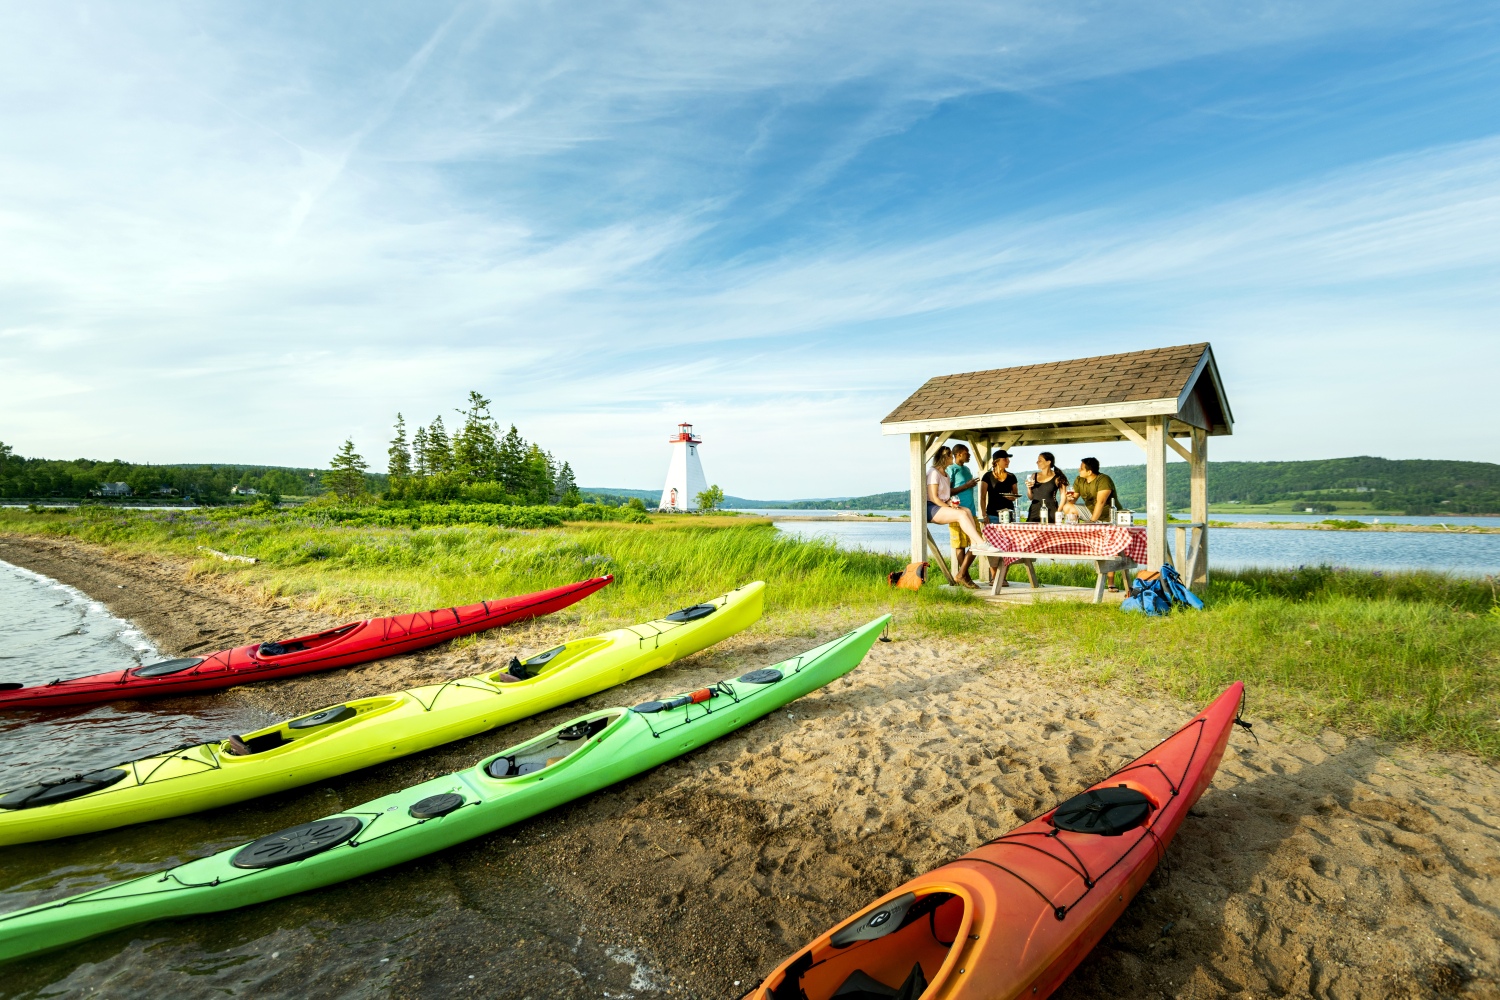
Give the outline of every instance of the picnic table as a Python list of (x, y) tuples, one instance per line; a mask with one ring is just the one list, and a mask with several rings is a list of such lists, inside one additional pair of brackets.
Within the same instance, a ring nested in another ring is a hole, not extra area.
[(1024, 564), (1031, 587), (1039, 587), (1034, 565), (1036, 558), (1042, 556), (1056, 559), (1095, 562), (1097, 576), (1093, 603), (1102, 603), (1108, 573), (1112, 571), (1128, 575), (1134, 567), (1147, 561), (1147, 534), (1144, 526), (1125, 526), (1105, 523), (1053, 524), (1020, 522), (1004, 524), (986, 524), (981, 528), (989, 549), (974, 548), (974, 553), (989, 560), (993, 578), (992, 593), (998, 595), (1010, 566), (1016, 563)]

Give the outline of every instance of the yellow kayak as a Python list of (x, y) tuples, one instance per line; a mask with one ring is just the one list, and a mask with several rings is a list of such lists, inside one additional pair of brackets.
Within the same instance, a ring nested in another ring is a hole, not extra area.
[(205, 810), (309, 783), (478, 734), (617, 685), (704, 649), (750, 626), (762, 615), (764, 583), (758, 581), (708, 602), (686, 608), (654, 621), (570, 641), (522, 661), (514, 659), (506, 669), (385, 695), (351, 701), (227, 740), (180, 749), (55, 782), (0, 793), (0, 845), (24, 843), (108, 829)]

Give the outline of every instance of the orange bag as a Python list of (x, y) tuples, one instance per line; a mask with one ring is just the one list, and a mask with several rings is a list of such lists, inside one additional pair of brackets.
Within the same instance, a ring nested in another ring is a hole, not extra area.
[(925, 562), (914, 562), (908, 564), (902, 572), (888, 574), (888, 581), (890, 585), (900, 589), (916, 591), (925, 583), (926, 572), (929, 564)]

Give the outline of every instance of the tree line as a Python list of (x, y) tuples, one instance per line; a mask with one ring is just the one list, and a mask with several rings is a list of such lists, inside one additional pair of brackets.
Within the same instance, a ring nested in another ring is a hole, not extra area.
[[(187, 465), (157, 465), (85, 459), (59, 460), (16, 456), (13, 447), (0, 442), (0, 499), (53, 499), (82, 500), (98, 494), (106, 484), (125, 482), (133, 499), (187, 500), (210, 503), (225, 503), (234, 496), (233, 489), (253, 490), (262, 495), (287, 496), (318, 495), (321, 491), (319, 471), (303, 468), (219, 464)], [(371, 476), (366, 487), (375, 491), (384, 488), (384, 476)]]
[[(513, 423), (505, 432), (490, 412), (491, 400), (471, 390), (466, 409), (457, 410), (461, 425), (450, 435), (441, 415), (409, 434), (403, 414), (398, 413), (388, 450), (386, 499), (402, 501), (457, 501), (498, 503), (522, 506), (558, 505), (574, 507), (582, 501), (570, 462), (560, 461), (536, 443), (525, 441)], [(322, 477), (325, 489), (345, 500), (355, 500), (366, 494), (366, 462), (347, 439)]]

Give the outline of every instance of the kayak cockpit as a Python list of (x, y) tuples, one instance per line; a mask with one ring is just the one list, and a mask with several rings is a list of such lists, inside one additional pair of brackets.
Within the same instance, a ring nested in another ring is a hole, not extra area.
[(592, 638), (571, 642), (548, 649), (524, 659), (513, 657), (505, 669), (485, 676), (493, 683), (511, 684), (551, 675), (576, 663), (584, 657), (608, 644), (608, 640)]
[(622, 716), (618, 712), (610, 715), (580, 720), (547, 734), (487, 762), (482, 769), (491, 778), (503, 779), (527, 776), (559, 765), (589, 744), (590, 740)]
[(964, 931), (966, 903), (961, 895), (940, 891), (921, 894), (909, 892), (876, 905), (797, 955), (785, 968), (781, 976), (767, 982), (766, 1000), (917, 1000), (937, 978), (945, 976), (945, 965), (955, 942)]
[(274, 657), (313, 650), (344, 637), (362, 624), (357, 622), (320, 633), (286, 640), (260, 643), (254, 650), (254, 655), (258, 658)]
[(221, 751), (232, 757), (244, 757), (267, 753), (306, 739), (321, 737), (360, 720), (389, 710), (404, 702), (402, 696), (395, 695), (370, 698), (327, 707), (316, 712), (247, 734), (231, 736), (220, 744)]

